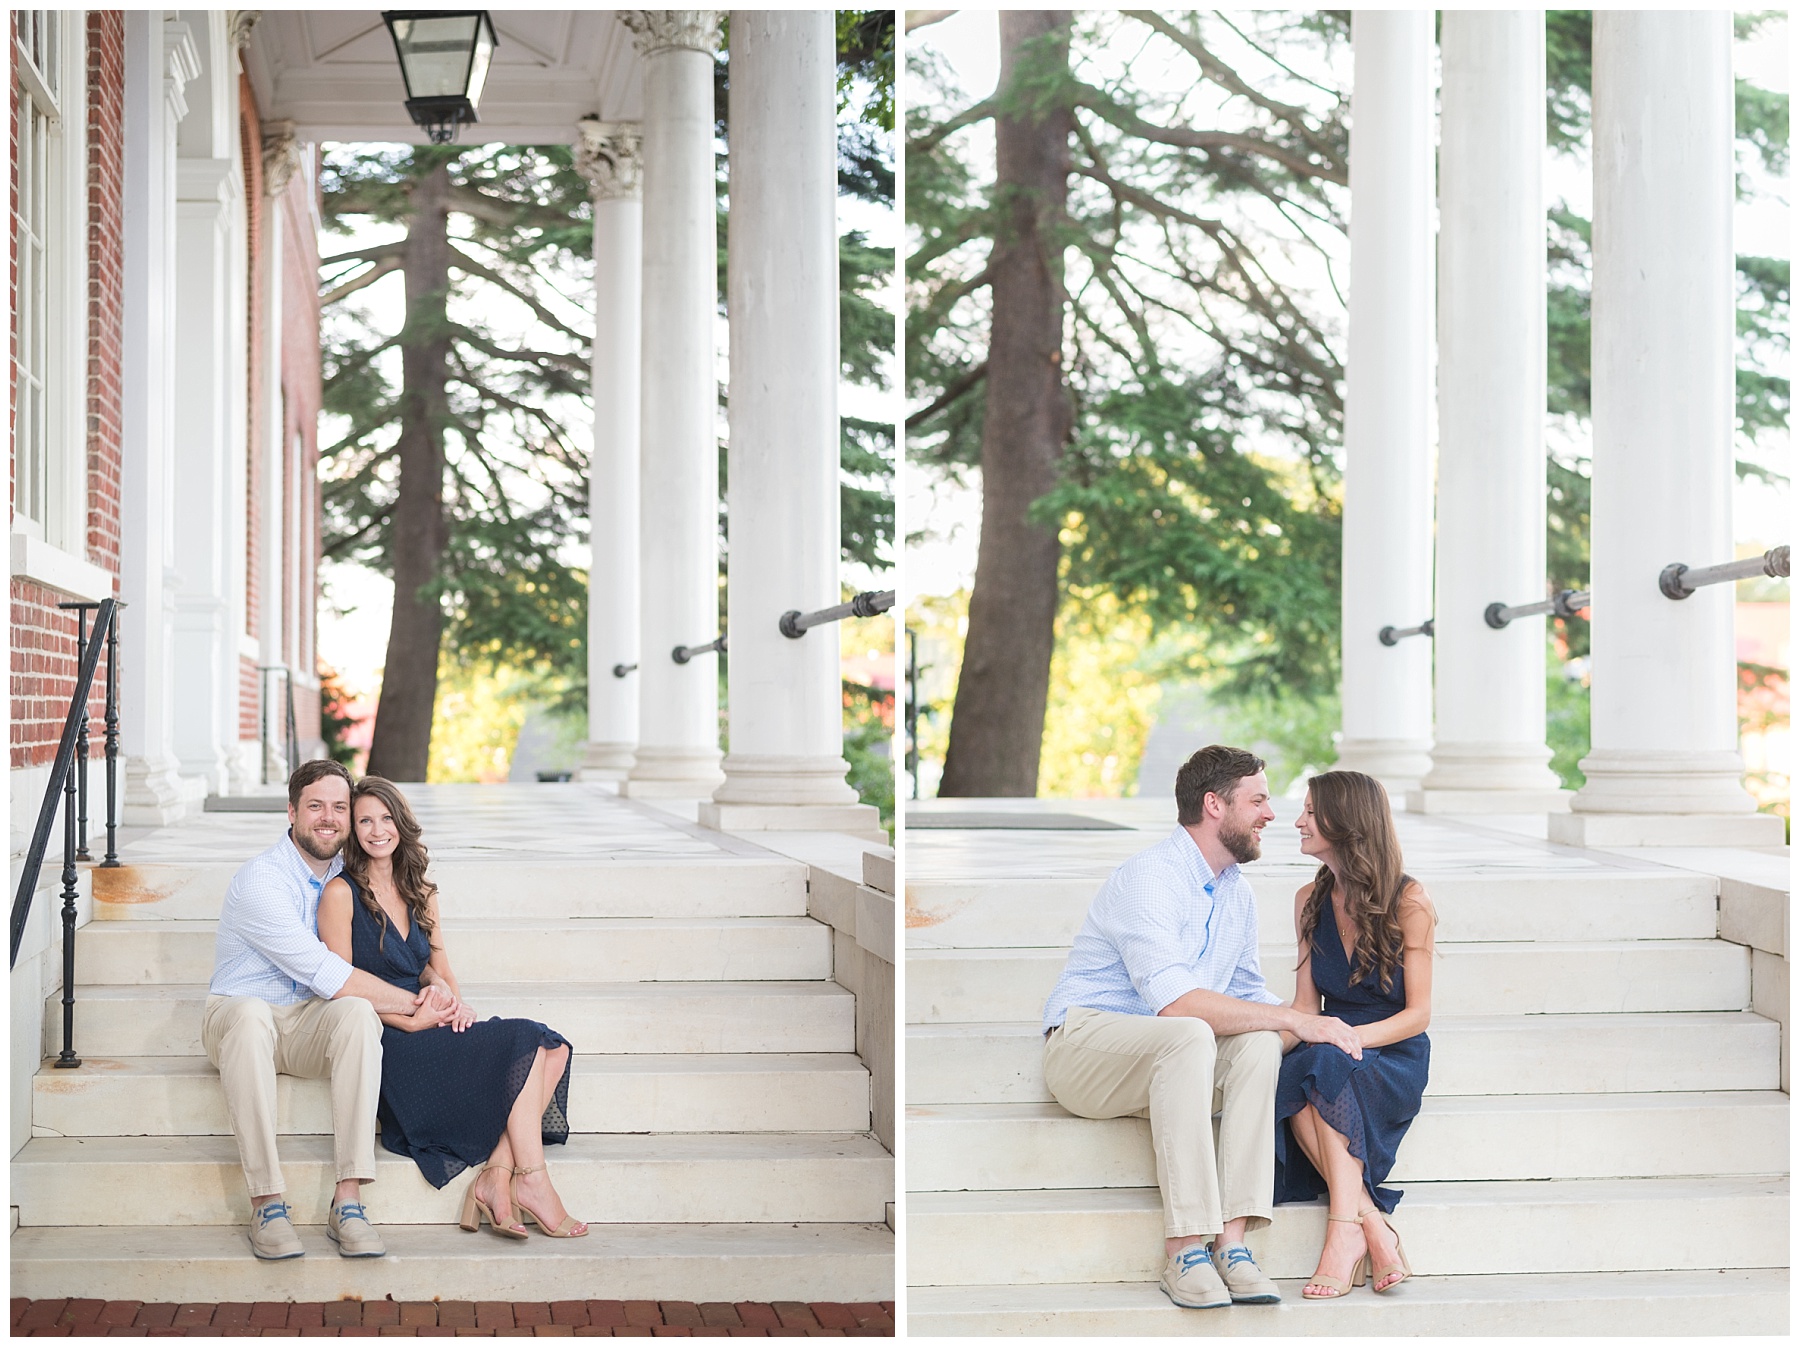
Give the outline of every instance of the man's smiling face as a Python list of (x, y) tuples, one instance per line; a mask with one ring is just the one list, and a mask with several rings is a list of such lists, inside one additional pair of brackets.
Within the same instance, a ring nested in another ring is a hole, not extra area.
[(1229, 800), (1221, 796), (1213, 796), (1223, 808), (1218, 830), (1219, 841), (1239, 863), (1247, 863), (1260, 858), (1260, 832), (1275, 817), (1270, 802), (1270, 794), (1265, 774), (1259, 773), (1239, 779)]
[(291, 805), (288, 810), (294, 843), (306, 854), (319, 861), (328, 861), (338, 854), (348, 829), (350, 816), (350, 788), (340, 776), (330, 774), (310, 784), (301, 791), (297, 805)]

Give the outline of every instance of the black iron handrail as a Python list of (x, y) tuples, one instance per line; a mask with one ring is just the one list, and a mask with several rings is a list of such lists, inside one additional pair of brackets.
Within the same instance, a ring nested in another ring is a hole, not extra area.
[(626, 664), (618, 663), (613, 666), (612, 671), (614, 677), (622, 679), (640, 667), (637, 663)]
[[(298, 743), (292, 670), (284, 664), (256, 666), (259, 673), (279, 672), (283, 675), (285, 688), (285, 741), (287, 770), (290, 774), (298, 765)], [(262, 784), (269, 784), (269, 751), (267, 679), (263, 678), (259, 691), (262, 749)]]
[(685, 665), (695, 656), (713, 651), (726, 652), (728, 648), (726, 633), (722, 633), (713, 640), (705, 644), (693, 646), (679, 645), (672, 650), (671, 657), (675, 663)]
[(110, 656), (107, 685), (108, 812), (109, 862), (117, 864), (113, 853), (117, 736), (116, 670), (117, 666), (116, 601), (110, 598), (97, 603), (91, 640), (86, 633), (82, 610), (77, 676), (51, 774), (24, 862), (12, 912), (9, 967), (15, 966), (58, 804), (57, 793), (63, 794), (64, 848), (62, 874), (63, 972), (63, 1049), (55, 1065), (64, 1069), (82, 1065), (73, 1049), (74, 971), (74, 940), (77, 896), (77, 811), (77, 777), (75, 758), (78, 743), (84, 741), (87, 707), (105, 635)]
[(1701, 568), (1691, 568), (1681, 563), (1673, 563), (1663, 569), (1659, 577), (1659, 590), (1671, 600), (1682, 600), (1692, 595), (1699, 588), (1711, 584), (1763, 575), (1774, 578), (1786, 578), (1790, 575), (1789, 545), (1780, 545), (1765, 552), (1762, 556)]
[(895, 590), (859, 593), (846, 603), (804, 614), (797, 610), (791, 610), (783, 614), (779, 621), (779, 629), (783, 635), (793, 639), (801, 638), (809, 628), (849, 617), (871, 617), (887, 611), (893, 606)]
[(1378, 638), (1384, 646), (1394, 646), (1401, 639), (1421, 634), (1431, 638), (1435, 636), (1435, 619), (1427, 619), (1422, 623), (1416, 626), (1404, 628), (1396, 628), (1392, 626), (1385, 626), (1378, 632)]
[(917, 633), (909, 629), (906, 633), (907, 643), (907, 698), (905, 710), (905, 723), (907, 738), (904, 765), (911, 778), (911, 798), (918, 799), (919, 752), (918, 748), (919, 690), (919, 666), (917, 660)]
[(1525, 604), (1508, 606), (1498, 602), (1492, 603), (1484, 610), (1484, 620), (1489, 627), (1497, 630), (1505, 628), (1514, 618), (1548, 614), (1567, 620), (1577, 617), (1592, 605), (1592, 593), (1586, 590), (1563, 589), (1549, 598)]

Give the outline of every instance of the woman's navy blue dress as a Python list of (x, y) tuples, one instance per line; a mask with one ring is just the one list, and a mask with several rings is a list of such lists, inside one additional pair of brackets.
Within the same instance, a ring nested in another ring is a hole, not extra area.
[[(390, 1152), (410, 1156), (433, 1187), (441, 1188), (468, 1166), (484, 1164), (505, 1131), (506, 1122), (540, 1048), (555, 1048), (568, 1042), (559, 1034), (534, 1020), (492, 1017), (458, 1033), (445, 1026), (414, 1032), (384, 1026), (382, 1072), (378, 1114), (382, 1144)], [(384, 913), (378, 921), (364, 906), (356, 881), (344, 874), (353, 894), (352, 965), (412, 993), (420, 989), (420, 974), (430, 959), (430, 941), (415, 921), (404, 940)], [(568, 1074), (566, 1068), (541, 1122), (544, 1145), (565, 1143), (568, 1136), (567, 1104)]]
[[(1364, 1164), (1366, 1189), (1383, 1212), (1391, 1213), (1403, 1192), (1379, 1186), (1392, 1169), (1398, 1145), (1419, 1110), (1428, 1075), (1430, 1048), (1428, 1036), (1422, 1033), (1386, 1046), (1365, 1048), (1359, 1062), (1332, 1044), (1301, 1043), (1283, 1058), (1276, 1092), (1276, 1203), (1307, 1201), (1327, 1193), (1327, 1185), (1293, 1137), (1289, 1120), (1310, 1102), (1329, 1126), (1346, 1137), (1350, 1152)], [(1354, 985), (1334, 914), (1326, 906), (1312, 936), (1312, 982), (1323, 997), (1323, 1012), (1355, 1027), (1386, 1019), (1405, 1008), (1404, 968), (1396, 967), (1388, 993), (1382, 993), (1375, 973)]]

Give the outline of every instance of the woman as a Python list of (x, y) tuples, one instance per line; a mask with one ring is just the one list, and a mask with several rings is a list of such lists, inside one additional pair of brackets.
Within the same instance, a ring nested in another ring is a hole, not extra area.
[(1375, 1292), (1389, 1291), (1412, 1273), (1389, 1215), (1402, 1194), (1379, 1186), (1391, 1170), (1398, 1145), (1419, 1108), (1428, 1073), (1430, 1001), (1435, 912), (1423, 888), (1406, 874), (1385, 790), (1377, 780), (1358, 772), (1331, 771), (1312, 778), (1305, 807), (1298, 821), (1302, 853), (1320, 862), (1313, 882), (1297, 891), (1295, 909), (1299, 957), (1295, 1009), (1337, 1017), (1357, 1030), (1360, 1060), (1329, 1044), (1291, 1044), (1283, 1061), (1276, 1098), (1276, 1203), (1328, 1197), (1328, 1224), (1318, 1267), (1301, 1294), (1308, 1299), (1334, 1299), (1371, 1276)]
[(437, 886), (426, 878), (427, 856), (418, 823), (400, 790), (387, 779), (366, 775), (352, 793), (352, 829), (344, 847), (344, 869), (323, 890), (317, 919), (321, 941), (356, 967), (426, 997), (410, 1016), (385, 1015), (379, 1119), (384, 1147), (413, 1158), (426, 1179), (440, 1189), (471, 1163), (484, 1165), (465, 1195), (461, 1226), (474, 1232), (485, 1215), (495, 1234), (518, 1240), (528, 1237), (514, 1207), (554, 1238), (585, 1236), (588, 1227), (568, 1215), (546, 1172), (543, 1147), (567, 1141), (567, 1069), (572, 1048), (562, 1036), (533, 1020), (492, 1018), (480, 1023), (462, 999), (442, 942)]

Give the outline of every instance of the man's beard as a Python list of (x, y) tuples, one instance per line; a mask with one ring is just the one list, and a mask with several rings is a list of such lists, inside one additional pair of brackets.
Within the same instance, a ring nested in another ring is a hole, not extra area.
[(343, 844), (342, 835), (327, 847), (312, 834), (303, 832), (297, 828), (293, 832), (295, 843), (310, 856), (319, 861), (328, 861), (337, 856)]
[(1254, 861), (1260, 857), (1260, 840), (1252, 829), (1235, 830), (1222, 825), (1218, 835), (1221, 843), (1239, 864)]

